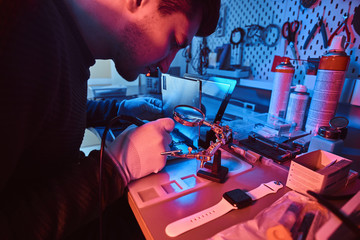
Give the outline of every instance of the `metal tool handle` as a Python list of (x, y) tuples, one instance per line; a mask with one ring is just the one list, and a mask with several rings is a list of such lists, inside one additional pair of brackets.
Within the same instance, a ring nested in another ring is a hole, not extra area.
[(314, 35), (318, 27), (318, 24), (316, 23), (311, 31), (308, 36), (304, 44), (303, 49), (306, 49), (311, 39)]
[(321, 24), (321, 32), (324, 44), (324, 48), (327, 48), (328, 47), (328, 43), (327, 34), (324, 24)]

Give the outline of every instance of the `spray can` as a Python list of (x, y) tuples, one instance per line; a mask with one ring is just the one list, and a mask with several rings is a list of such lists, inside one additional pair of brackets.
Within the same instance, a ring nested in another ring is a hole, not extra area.
[(285, 118), (290, 89), (291, 84), (292, 80), (295, 70), (294, 66), (291, 63), (288, 57), (284, 62), (281, 63), (276, 67), (275, 72), (273, 87), (270, 101), (269, 110), (269, 115), (282, 118)]
[(288, 122), (292, 122), (296, 123), (295, 131), (296, 130), (302, 130), (303, 128), (305, 114), (309, 97), (309, 94), (305, 85), (300, 85), (300, 84), (295, 87), (294, 91), (290, 93), (289, 102), (286, 114), (286, 119)]
[(344, 51), (344, 46), (345, 40), (344, 36), (336, 36), (331, 43), (330, 50), (323, 55), (320, 60), (319, 67), (309, 111), (305, 128), (306, 132), (317, 133), (320, 126), (326, 126), (333, 117), (334, 117), (342, 89), (345, 78), (345, 74), (348, 67), (350, 58)]

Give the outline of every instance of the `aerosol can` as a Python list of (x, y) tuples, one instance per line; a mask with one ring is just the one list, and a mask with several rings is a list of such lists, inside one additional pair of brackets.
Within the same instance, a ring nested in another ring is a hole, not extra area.
[(344, 52), (344, 46), (345, 40), (344, 36), (336, 36), (331, 43), (330, 50), (321, 57), (314, 88), (312, 99), (310, 105), (307, 121), (305, 127), (306, 132), (318, 133), (318, 127), (328, 125), (329, 121), (334, 117), (339, 99), (341, 94), (347, 68), (348, 68), (350, 57)]
[(290, 88), (295, 70), (294, 66), (291, 64), (289, 59), (287, 59), (276, 67), (275, 72), (273, 87), (270, 101), (269, 112), (269, 116), (273, 116), (283, 118), (285, 118), (290, 89)]
[(294, 91), (290, 93), (289, 101), (286, 115), (286, 119), (288, 122), (292, 122), (296, 123), (295, 131), (296, 130), (302, 130), (303, 128), (304, 119), (307, 108), (308, 98), (309, 100), (309, 94), (305, 85), (298, 84), (294, 89)]

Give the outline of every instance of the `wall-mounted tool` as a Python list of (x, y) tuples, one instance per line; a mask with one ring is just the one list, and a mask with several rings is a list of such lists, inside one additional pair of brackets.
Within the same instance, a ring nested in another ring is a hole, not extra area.
[(301, 5), (302, 6), (306, 8), (309, 8), (317, 2), (317, 0), (302, 0), (300, 1)]
[(325, 25), (323, 21), (323, 16), (321, 17), (319, 17), (317, 22), (312, 29), (307, 38), (304, 44), (303, 48), (306, 49), (311, 39), (315, 36), (315, 32), (320, 28), (320, 31), (322, 36), (324, 48), (327, 48), (328, 46), (328, 40)]
[(360, 5), (356, 7), (354, 11), (355, 11), (352, 22), (353, 27), (356, 33), (360, 36)]
[(245, 40), (246, 46), (253, 46), (259, 43), (269, 47), (274, 47), (278, 42), (280, 38), (280, 27), (274, 24), (269, 24), (268, 26), (264, 27), (257, 24), (252, 24), (250, 25), (246, 25), (247, 29), (246, 37)]
[(241, 52), (241, 43), (244, 41), (245, 33), (246, 35), (245, 30), (240, 27), (239, 27), (232, 30), (230, 38), (231, 48), (231, 54), (230, 65), (236, 67), (241, 66), (241, 59), (242, 61)]
[(288, 21), (284, 23), (282, 29), (282, 33), (283, 37), (287, 39), (287, 43), (290, 47), (291, 48), (294, 59), (298, 59), (298, 55), (297, 54), (295, 45), (297, 32), (298, 32), (300, 25), (299, 21), (296, 20), (292, 22), (288, 22)]
[(261, 39), (263, 40), (263, 44), (266, 46), (271, 47), (277, 46), (276, 45), (280, 39), (280, 28), (278, 25), (274, 24), (270, 24), (266, 26), (261, 33)]
[(328, 45), (331, 45), (331, 43), (334, 37), (340, 33), (340, 32), (343, 28), (345, 29), (346, 37), (346, 43), (344, 48), (346, 49), (349, 45), (351, 41), (351, 34), (348, 26), (347, 23), (349, 17), (349, 13), (345, 13), (343, 16), (344, 20), (343, 21), (338, 27), (331, 35), (329, 38), (328, 43)]

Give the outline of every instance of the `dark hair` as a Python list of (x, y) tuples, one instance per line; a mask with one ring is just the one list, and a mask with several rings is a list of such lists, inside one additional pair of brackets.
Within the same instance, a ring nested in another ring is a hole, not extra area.
[(222, 0), (161, 0), (158, 8), (160, 12), (165, 15), (173, 13), (178, 12), (184, 13), (187, 18), (191, 19), (194, 14), (199, 11), (202, 11), (202, 18), (198, 32), (197, 31), (196, 36), (205, 37), (211, 34), (215, 31), (219, 17), (220, 1)]

